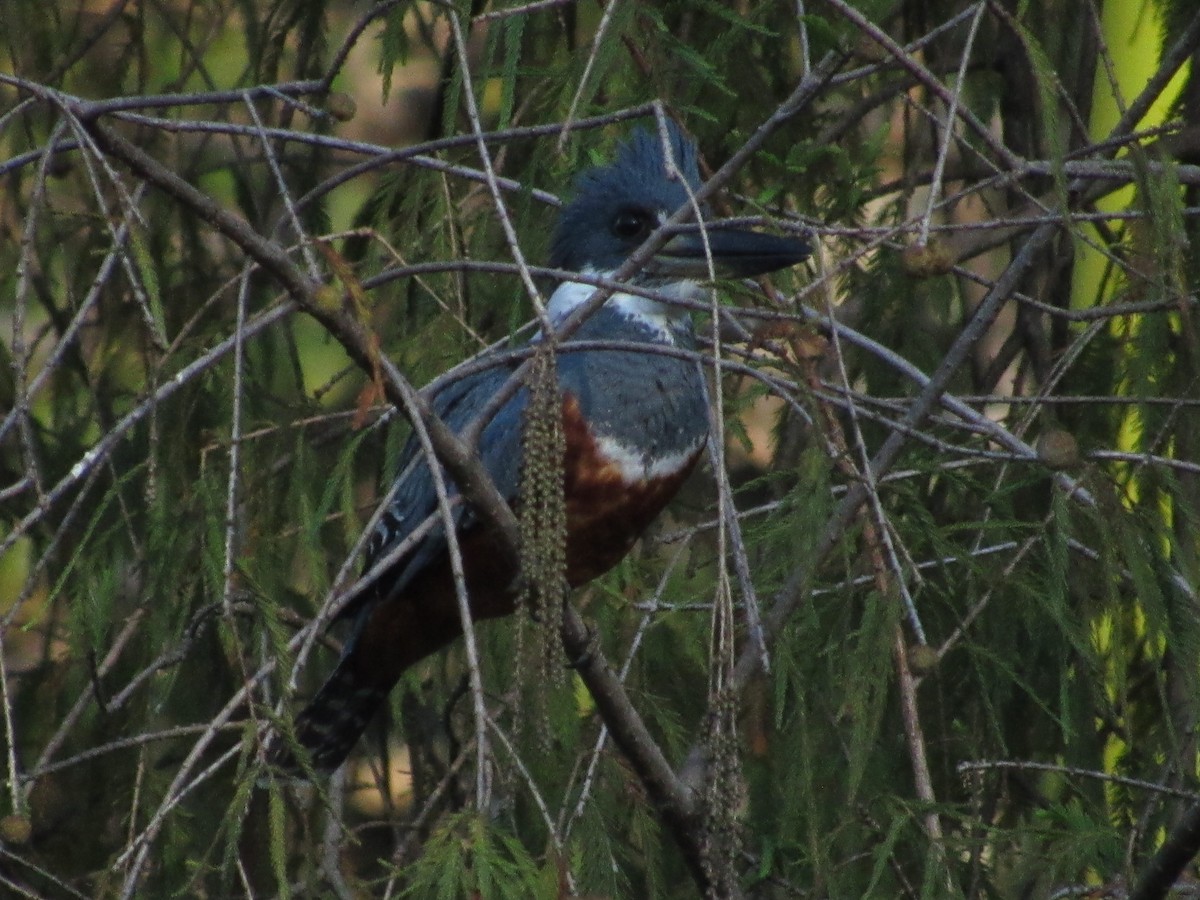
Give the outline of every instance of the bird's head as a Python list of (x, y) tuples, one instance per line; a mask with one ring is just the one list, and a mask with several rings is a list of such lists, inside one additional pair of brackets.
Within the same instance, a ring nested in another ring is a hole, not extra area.
[[(688, 201), (700, 185), (696, 145), (668, 119), (665, 145), (657, 130), (637, 129), (621, 147), (613, 164), (584, 171), (576, 180), (574, 197), (561, 213), (551, 246), (550, 266), (598, 275), (610, 274), (619, 268), (648, 235)], [(686, 231), (673, 235), (645, 267), (637, 282), (661, 287), (716, 277), (749, 277), (793, 266), (808, 256), (811, 248), (802, 240), (724, 227), (708, 227), (704, 234), (694, 222)]]

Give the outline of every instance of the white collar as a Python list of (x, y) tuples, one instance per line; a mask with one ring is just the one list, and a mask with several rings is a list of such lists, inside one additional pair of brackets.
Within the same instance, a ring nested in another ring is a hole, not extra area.
[[(679, 327), (687, 317), (687, 311), (676, 306), (663, 303), (647, 297), (618, 291), (608, 298), (604, 306), (660, 334), (673, 343), (673, 329)], [(591, 297), (597, 289), (594, 285), (572, 281), (563, 281), (554, 291), (547, 305), (547, 314), (556, 326)], [(682, 299), (689, 299), (694, 296), (697, 289), (696, 283), (691, 281), (672, 282), (659, 289), (662, 293)], [(595, 277), (612, 277), (612, 272), (601, 273), (586, 268), (581, 274)]]

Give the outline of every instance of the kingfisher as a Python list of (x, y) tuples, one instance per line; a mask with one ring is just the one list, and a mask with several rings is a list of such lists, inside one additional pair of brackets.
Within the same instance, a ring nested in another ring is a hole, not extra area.
[[(560, 345), (555, 357), (565, 447), (561, 474), (566, 517), (566, 583), (574, 589), (616, 566), (693, 470), (708, 441), (708, 405), (689, 312), (669, 301), (698, 299), (702, 283), (716, 277), (750, 277), (792, 267), (811, 252), (805, 240), (725, 227), (694, 225), (676, 232), (628, 284), (652, 290), (658, 299), (617, 290)], [(437, 523), (338, 615), (351, 623), (338, 666), (295, 720), (295, 737), (317, 772), (334, 771), (345, 759), (403, 672), (461, 636), (462, 628), (446, 532)], [(586, 170), (575, 181), (573, 199), (561, 210), (549, 250), (550, 267), (589, 276), (612, 276), (641, 244), (700, 188), (696, 144), (668, 119), (663, 130), (637, 129), (620, 147), (612, 164)], [(452, 513), (473, 621), (507, 616), (517, 608), (520, 574), (494, 534), (460, 501)], [(414, 436), (404, 449), (388, 507), (380, 517), (366, 549), (364, 572), (386, 557), (437, 511), (434, 475)], [(481, 431), (476, 451), (497, 489), (514, 508), (520, 508), (523, 421), (530, 402), (529, 387), (521, 387)], [(502, 362), (452, 383), (433, 398), (434, 411), (454, 431), (461, 434), (501, 390), (520, 362)], [(594, 285), (567, 278), (558, 283), (546, 306), (547, 322), (556, 327), (594, 294)], [(276, 740), (268, 756), (283, 769), (299, 771), (291, 750)], [(573, 341), (623, 345), (570, 351)], [(452, 498), (458, 492), (445, 475)]]

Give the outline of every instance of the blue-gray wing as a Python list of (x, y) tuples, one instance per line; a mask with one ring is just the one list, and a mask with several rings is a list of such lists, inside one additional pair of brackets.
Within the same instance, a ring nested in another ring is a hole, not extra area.
[[(403, 541), (430, 516), (437, 513), (437, 496), (431, 462), (423, 452), (417, 437), (412, 435), (403, 449), (392, 501), (377, 525), (366, 552), (364, 572)], [(511, 502), (517, 493), (521, 466), (521, 425), (528, 392), (521, 388), (500, 410), (484, 430), (479, 445), (481, 461), (500, 494)], [(455, 433), (461, 433), (478, 415), (507, 381), (513, 371), (508, 366), (489, 369), (464, 378), (439, 393), (433, 403), (434, 411)], [(448, 548), (443, 522), (438, 521), (412, 551), (394, 565), (392, 571), (381, 580), (381, 590), (369, 592), (341, 612), (340, 618), (355, 615), (362, 607), (398, 594), (427, 566), (441, 561)], [(474, 521), (474, 513), (460, 503), (454, 503), (452, 513), (456, 530), (468, 529)], [(448, 495), (453, 499), (459, 492), (453, 480), (442, 470)]]

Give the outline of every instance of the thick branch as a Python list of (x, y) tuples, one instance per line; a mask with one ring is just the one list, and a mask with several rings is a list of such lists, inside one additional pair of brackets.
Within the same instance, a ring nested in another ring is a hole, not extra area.
[[(226, 209), (103, 124), (94, 121), (86, 124), (99, 148), (126, 163), (135, 172), (197, 214), (234, 243), (278, 281), (302, 309), (317, 319), (365, 372), (382, 371), (387, 399), (401, 409), (414, 408), (423, 420), (438, 458), (482, 520), (500, 536), (505, 551), (517, 559), (518, 525), (515, 516), (491, 480), (472, 447), (468, 446), (435, 414), (427, 398), (415, 390), (393, 364), (374, 350), (373, 335), (343, 307), (340, 296), (332, 303), (330, 289), (306, 276), (276, 243), (264, 239), (239, 216)], [(700, 838), (693, 795), (675, 775), (576, 609), (567, 605), (561, 636), (605, 723), (642, 782), (696, 876), (703, 883)]]
[(1177, 880), (1200, 851), (1200, 804), (1192, 804), (1174, 827), (1163, 845), (1145, 868), (1129, 894), (1129, 900), (1161, 900), (1166, 897)]

